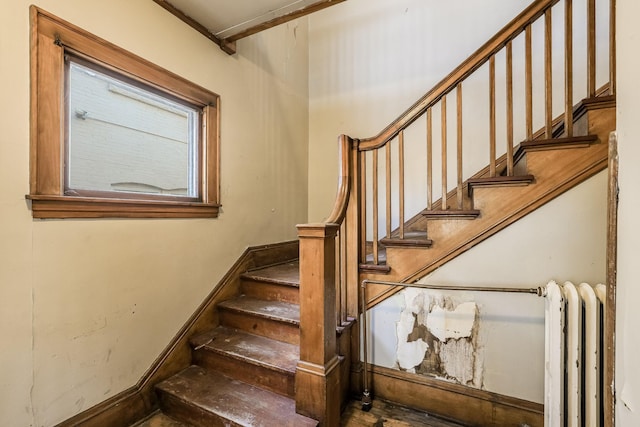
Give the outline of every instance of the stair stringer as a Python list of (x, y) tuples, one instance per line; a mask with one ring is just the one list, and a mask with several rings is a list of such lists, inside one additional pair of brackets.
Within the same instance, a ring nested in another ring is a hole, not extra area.
[[(388, 248), (386, 256), (390, 272), (383, 274), (369, 271), (360, 273), (360, 281), (365, 279), (398, 282), (412, 282), (430, 273), (466, 251), (606, 168), (608, 155), (608, 134), (615, 129), (615, 101), (588, 108), (586, 121), (587, 133), (598, 137), (598, 142), (585, 147), (557, 148), (528, 152), (523, 160), (526, 165), (527, 172), (535, 177), (535, 181), (528, 186), (508, 187), (487, 187), (475, 188), (473, 196), (473, 208), (482, 211), (476, 220), (450, 219), (426, 220), (428, 236), (433, 242), (431, 248)], [(367, 306), (371, 307), (383, 301), (403, 288), (371, 284), (367, 288)]]

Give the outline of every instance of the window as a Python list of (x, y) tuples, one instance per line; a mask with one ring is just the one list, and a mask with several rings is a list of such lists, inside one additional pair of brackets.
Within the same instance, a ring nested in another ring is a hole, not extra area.
[(219, 96), (32, 6), (31, 111), (31, 177), (30, 194), (33, 216), (37, 218), (143, 217), (216, 217), (219, 209)]

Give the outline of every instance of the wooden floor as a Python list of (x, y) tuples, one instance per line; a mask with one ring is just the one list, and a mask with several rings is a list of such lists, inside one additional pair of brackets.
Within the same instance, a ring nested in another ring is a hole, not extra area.
[[(374, 400), (371, 410), (367, 412), (361, 410), (361, 405), (359, 401), (352, 401), (345, 410), (342, 416), (342, 427), (415, 427), (419, 426), (426, 427), (463, 427), (462, 425), (446, 421), (419, 411), (412, 410), (379, 400)], [(161, 413), (157, 413), (148, 419), (131, 427), (190, 427), (189, 425), (178, 422)]]
[(342, 419), (342, 427), (412, 427), (416, 426), (431, 427), (462, 427), (462, 425), (447, 421), (430, 415), (424, 412), (413, 410), (392, 404), (392, 403), (377, 399), (373, 401), (372, 408), (367, 412), (361, 410), (361, 403), (358, 401), (352, 401), (343, 412)]

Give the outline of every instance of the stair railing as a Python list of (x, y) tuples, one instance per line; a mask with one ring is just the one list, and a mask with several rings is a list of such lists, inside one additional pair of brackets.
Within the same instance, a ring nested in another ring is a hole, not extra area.
[[(597, 95), (597, 76), (608, 85), (609, 96), (615, 94), (615, 0), (605, 0), (609, 17), (606, 47), (596, 55), (598, 35), (596, 17), (600, 13), (595, 0), (562, 0), (563, 7), (555, 7), (561, 0), (536, 0), (459, 66), (376, 136), (360, 140), (343, 135), (339, 138), (341, 163), (338, 193), (332, 213), (324, 223), (299, 225), (300, 250), (301, 350), (296, 379), (296, 403), (299, 412), (330, 423), (339, 415), (330, 412), (339, 394), (340, 382), (349, 380), (339, 375), (335, 330), (348, 317), (357, 318), (359, 313), (358, 286), (361, 268), (379, 272), (389, 269), (380, 236), (399, 242), (415, 239), (416, 231), (422, 229), (428, 216), (463, 216), (475, 213), (471, 203), (467, 182), (497, 181), (518, 183), (518, 177), (523, 171), (518, 166), (514, 141), (571, 137), (585, 130), (574, 128), (574, 95), (589, 98)], [(553, 15), (562, 11), (562, 61), (555, 61)], [(576, 32), (574, 26), (574, 1), (584, 16), (584, 33)], [(474, 125), (473, 138), (481, 143), (468, 144), (463, 137), (463, 112), (466, 123)], [(581, 92), (574, 89), (574, 70), (582, 71), (578, 78), (587, 82)], [(425, 169), (426, 177), (406, 179), (405, 174)], [(582, 43), (583, 33), (587, 49), (574, 56), (574, 44)], [(563, 102), (554, 104), (554, 93), (563, 92)], [(427, 156), (418, 155), (410, 150), (422, 146)], [(578, 67), (575, 56), (584, 57), (585, 67)], [(472, 100), (463, 105), (463, 87)], [(514, 98), (514, 87), (524, 92), (524, 96)], [(416, 144), (414, 136), (421, 135), (426, 144)], [(542, 46), (542, 59), (538, 59), (535, 47)], [(498, 113), (506, 125), (498, 130)], [(562, 80), (562, 91), (553, 85)], [(504, 64), (503, 72), (497, 70), (496, 64)], [(486, 103), (477, 103), (484, 95), (488, 98)], [(475, 114), (464, 113), (471, 105)], [(564, 78), (554, 80), (554, 76), (561, 72)], [(439, 145), (433, 136), (438, 132), (440, 136)], [(380, 198), (385, 198), (384, 210), (380, 205)], [(483, 133), (475, 129), (477, 125), (488, 132)], [(486, 110), (488, 117), (484, 121), (481, 113)], [(357, 355), (359, 343), (351, 351)], [(603, 61), (609, 70), (603, 74)], [(554, 110), (563, 112), (555, 118)], [(379, 160), (384, 150), (384, 162)], [(500, 80), (505, 83), (499, 91)], [(426, 201), (417, 195), (425, 194)], [(428, 242), (424, 232), (423, 241)]]
[[(597, 37), (596, 15), (601, 13), (594, 0), (536, 0), (526, 9), (399, 117), (374, 137), (359, 140), (362, 192), (360, 261), (363, 267), (375, 268), (385, 264), (385, 244), (393, 245), (416, 239), (416, 230), (424, 230), (427, 217), (450, 217), (478, 216), (469, 197), (468, 183), (470, 179), (476, 184), (494, 181), (519, 185), (523, 170), (518, 168), (515, 141), (572, 137), (583, 129), (574, 130), (574, 97), (591, 98), (597, 95), (597, 77), (608, 86), (610, 95), (614, 94), (615, 70), (615, 0), (597, 0), (608, 5), (609, 23), (608, 46), (597, 53)], [(574, 31), (574, 3), (581, 5), (579, 11), (584, 17), (583, 34)], [(575, 71), (582, 71), (578, 78), (587, 82), (584, 88), (574, 89)], [(585, 44), (586, 50), (574, 55), (574, 44)], [(420, 137), (426, 142), (426, 155), (418, 150)], [(563, 19), (556, 28), (552, 19), (558, 13)], [(575, 55), (586, 62), (586, 67), (578, 67)], [(414, 176), (419, 169), (427, 171), (425, 178)], [(424, 232), (420, 237), (427, 246), (430, 242)], [(471, 101), (464, 104), (463, 87)], [(516, 89), (524, 92), (523, 96), (513, 97)], [(488, 118), (477, 118), (486, 110)], [(554, 111), (564, 111), (559, 117), (554, 116)], [(504, 122), (504, 128), (499, 129), (497, 122)], [(538, 50), (542, 50), (542, 58), (537, 58)], [(608, 66), (608, 76), (601, 71)], [(409, 135), (419, 136), (409, 141)], [(554, 36), (561, 42), (554, 44)], [(576, 33), (581, 38), (573, 40)], [(563, 73), (563, 78), (553, 79)], [(467, 143), (473, 137), (474, 144)]]

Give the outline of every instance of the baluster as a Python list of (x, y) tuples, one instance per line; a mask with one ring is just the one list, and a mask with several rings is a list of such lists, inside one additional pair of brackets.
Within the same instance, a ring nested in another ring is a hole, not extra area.
[(342, 251), (341, 253), (342, 245), (341, 245), (344, 220), (338, 230), (334, 239), (335, 250), (335, 269), (334, 273), (335, 275), (334, 282), (335, 288), (336, 310), (336, 316), (337, 324), (341, 325), (342, 291), (341, 293), (342, 283)]
[(609, 21), (609, 95), (615, 95), (616, 91), (616, 42), (615, 38), (616, 30), (616, 0), (610, 0)]
[(565, 119), (565, 132), (567, 137), (573, 137), (573, 23), (572, 14), (573, 16), (572, 0), (565, 0)]
[(514, 168), (513, 147), (514, 140), (513, 129), (513, 77), (512, 54), (512, 44), (510, 40), (506, 46), (506, 108), (507, 130), (507, 150), (506, 154), (507, 160), (507, 176), (514, 176), (513, 170)]
[(532, 85), (532, 32), (531, 25), (528, 25), (525, 30), (525, 81), (526, 125), (526, 139), (531, 140), (533, 136), (533, 108)]
[(491, 56), (489, 61), (490, 99), (490, 165), (489, 169), (490, 177), (496, 177), (496, 110), (495, 94), (496, 90), (495, 85), (495, 57)]
[(588, 70), (587, 77), (587, 89), (588, 97), (594, 97), (596, 93), (596, 0), (588, 0), (587, 5), (587, 66)]
[(441, 210), (448, 210), (447, 191), (447, 129), (446, 106), (446, 95), (442, 97), (441, 104), (441, 143), (442, 147), (441, 151), (442, 169), (442, 187)]
[(373, 228), (372, 232), (373, 236), (373, 264), (377, 266), (379, 262), (378, 253), (378, 228), (379, 224), (378, 219), (378, 156), (379, 150), (375, 149), (373, 152), (373, 158), (372, 162), (373, 174), (373, 217), (372, 221)]
[(404, 179), (404, 131), (400, 131), (398, 136), (399, 164), (399, 229), (400, 239), (404, 239), (404, 212), (405, 208), (404, 203), (405, 203), (404, 196), (405, 198)]
[(545, 12), (545, 138), (550, 139), (552, 138), (552, 123), (553, 119), (552, 114), (552, 20), (551, 9), (547, 9)]
[(386, 165), (386, 236), (391, 238), (391, 144), (392, 143), (388, 142), (385, 147)]
[(346, 322), (347, 316), (347, 308), (348, 304), (347, 297), (347, 221), (343, 221), (338, 235), (340, 243), (340, 271), (341, 271), (339, 284), (340, 302), (339, 309), (340, 313), (339, 322), (339, 326)]
[(426, 129), (427, 151), (427, 209), (432, 211), (433, 199), (433, 185), (432, 154), (432, 109), (428, 108), (426, 112)]
[(457, 102), (457, 208), (461, 211), (463, 208), (463, 153), (462, 146), (463, 142), (462, 127), (462, 83), (458, 83), (456, 88)]

